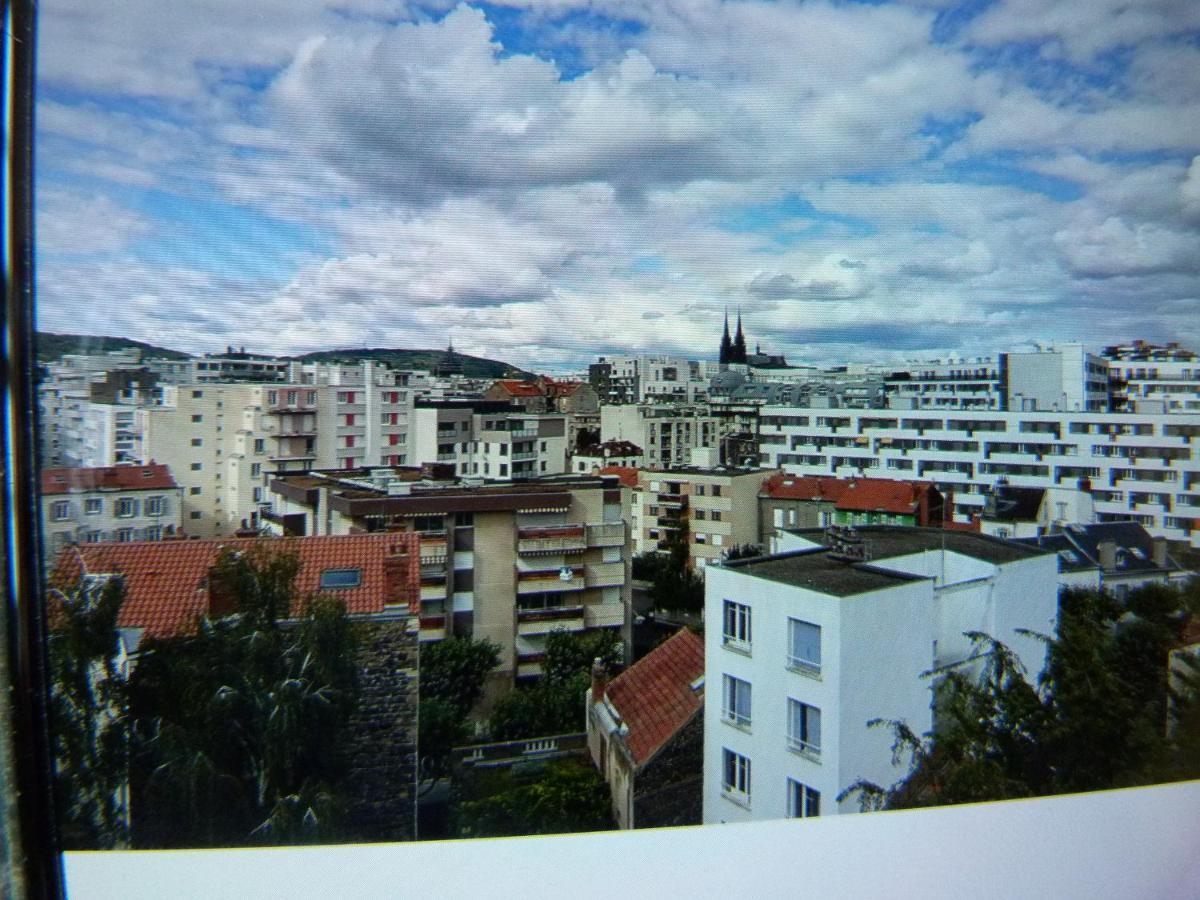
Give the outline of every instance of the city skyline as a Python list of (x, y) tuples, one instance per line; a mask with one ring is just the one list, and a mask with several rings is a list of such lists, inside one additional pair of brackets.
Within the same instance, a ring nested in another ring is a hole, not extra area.
[(192, 4), (177, 8), (132, 3), (110, 8), (59, 0), (41, 6), (38, 117), (39, 328), (124, 336), (198, 353), (234, 346), (283, 355), (337, 347), (445, 347), (541, 370), (579, 369), (600, 354), (654, 352), (714, 358), (725, 309), (741, 308), (749, 341), (798, 363), (990, 353), (1037, 338), (1096, 346), (1134, 338), (1200, 344), (1200, 9), (1188, 4), (984, 2), (832, 3), (585, 2), (469, 4), (387, 2)]

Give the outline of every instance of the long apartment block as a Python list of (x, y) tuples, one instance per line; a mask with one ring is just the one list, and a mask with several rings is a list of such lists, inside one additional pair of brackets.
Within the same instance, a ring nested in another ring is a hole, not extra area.
[(901, 410), (835, 410), (762, 407), (760, 423), (760, 464), (802, 475), (866, 476), (933, 482), (942, 493), (953, 492), (955, 517), (962, 522), (982, 512), (986, 492), (1002, 480), (1013, 486), (1075, 488), (1091, 492), (1099, 521), (1134, 520), (1153, 534), (1200, 546), (1200, 418), (1185, 414), (1165, 414)]
[(502, 647), (501, 663), (492, 680), (491, 696), (511, 688), (515, 679), (541, 675), (547, 635), (556, 630), (579, 631), (596, 628), (619, 630), (628, 649), (630, 618), (629, 494), (615, 477), (566, 476), (503, 484), (469, 484), (455, 479), (450, 465), (415, 469), (381, 469), (351, 473), (327, 472), (280, 476), (271, 483), (276, 503), (269, 519), (278, 531), (289, 535), (415, 532), (420, 540), (421, 596), (421, 640), (428, 642), (455, 635), (490, 639)]

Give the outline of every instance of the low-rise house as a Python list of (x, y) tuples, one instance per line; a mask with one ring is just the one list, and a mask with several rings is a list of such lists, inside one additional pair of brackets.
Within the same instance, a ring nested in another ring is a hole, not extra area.
[(616, 466), (635, 469), (644, 466), (644, 455), (640, 447), (627, 441), (617, 441), (613, 440), (572, 453), (570, 467), (571, 471), (580, 474), (594, 474), (598, 471), (610, 466)]
[(609, 683), (602, 669), (593, 670), (593, 683), (586, 696), (588, 748), (594, 763), (609, 785), (615, 818), (622, 829), (700, 824), (703, 763), (704, 639), (686, 628), (675, 634)]
[(1060, 531), (1070, 523), (1087, 524), (1095, 520), (1094, 505), (1090, 491), (1070, 488), (1021, 487), (1002, 482), (995, 485), (985, 496), (985, 504), (979, 522), (982, 533), (1008, 538), (1025, 538)]
[(144, 636), (167, 637), (192, 631), (201, 617), (228, 614), (234, 607), (211, 575), (222, 550), (266, 546), (276, 551), (296, 554), (300, 564), (294, 585), (297, 603), (318, 592), (342, 598), (352, 619), (359, 624), (363, 635), (358, 657), (361, 694), (350, 723), (351, 737), (348, 762), (352, 801), (348, 816), (353, 830), (385, 840), (413, 839), (416, 828), (419, 576), (419, 540), (412, 534), (369, 535), (87, 544), (61, 554), (51, 582), (67, 590), (83, 577), (121, 579), (125, 598), (116, 622), (125, 647), (134, 651)]
[(704, 823), (714, 823), (857, 812), (856, 797), (838, 797), (860, 778), (887, 786), (904, 775), (893, 763), (891, 733), (866, 726), (871, 719), (901, 719), (918, 735), (932, 729), (931, 683), (922, 673), (972, 659), (976, 649), (966, 633), (983, 631), (1010, 646), (1034, 678), (1044, 664), (1045, 644), (1028, 633), (1053, 634), (1058, 611), (1054, 555), (1040, 549), (972, 532), (893, 526), (784, 532), (784, 553), (733, 561), (706, 570), (705, 681), (721, 699), (705, 705)]
[(182, 489), (176, 482), (167, 466), (153, 463), (147, 465), (114, 466), (94, 468), (47, 468), (42, 471), (41, 504), (46, 562), (50, 561), (68, 545), (109, 541), (127, 542), (159, 539), (177, 533), (182, 525)]
[(1096, 523), (1088, 525), (1072, 524), (1057, 533), (1022, 539), (1021, 543), (1056, 553), (1058, 560), (1060, 585), (1066, 587), (1103, 588), (1123, 597), (1129, 590), (1151, 583), (1179, 583), (1193, 574), (1170, 557), (1166, 538), (1151, 536), (1142, 525), (1132, 521)]
[(830, 525), (851, 526), (874, 524), (905, 525), (924, 527), (942, 527), (949, 518), (950, 504), (931, 482), (908, 482), (890, 479), (802, 476), (779, 473), (765, 481), (760, 495), (761, 544), (770, 548), (781, 529), (825, 528)]

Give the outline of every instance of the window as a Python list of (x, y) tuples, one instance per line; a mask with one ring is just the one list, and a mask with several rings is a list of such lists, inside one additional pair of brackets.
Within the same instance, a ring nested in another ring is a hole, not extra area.
[(801, 818), (816, 817), (820, 815), (820, 793), (812, 788), (790, 778), (788, 778), (788, 817), (793, 818)]
[(116, 534), (116, 538), (118, 542), (132, 542), (135, 538), (135, 529), (127, 527), (119, 529)]
[(818, 625), (797, 619), (789, 619), (789, 644), (788, 667), (808, 675), (819, 676), (821, 671), (821, 630)]
[(751, 643), (751, 608), (747, 605), (742, 604), (729, 600), (724, 600), (724, 620), (723, 643), (733, 648), (749, 650)]
[(345, 438), (345, 448), (353, 448), (355, 445), (355, 435), (346, 435)]
[(501, 463), (499, 466), (499, 476), (503, 477), (507, 476), (507, 464)]
[(144, 514), (150, 516), (159, 516), (163, 514), (165, 510), (164, 498), (161, 496), (147, 497), (144, 506)]
[(261, 463), (252, 463), (250, 467), (250, 473), (251, 477), (257, 477), (261, 475)]
[(713, 485), (711, 493), (713, 497), (721, 497), (721, 485)]
[(193, 399), (199, 399), (203, 397), (203, 390), (194, 390), (190, 393)]
[(193, 414), (191, 417), (191, 422), (195, 423), (199, 423), (203, 421), (203, 417), (202, 414)]
[(298, 391), (294, 390), (288, 390), (286, 393), (287, 405), (292, 406), (296, 405), (298, 401)]
[(202, 438), (191, 438), (191, 446), (196, 447), (202, 447)]
[(722, 515), (719, 510), (713, 510), (710, 515), (711, 521), (721, 521)]
[(70, 509), (71, 505), (69, 501), (55, 501), (52, 505), (52, 518), (57, 521), (65, 520), (70, 518)]
[(190, 495), (195, 496), (202, 494), (202, 488), (198, 486), (194, 486), (189, 489)]
[(116, 515), (119, 517), (131, 517), (137, 514), (138, 501), (133, 498), (119, 498), (116, 504)]
[(354, 392), (341, 391), (337, 393), (337, 403), (354, 404), (355, 396)]
[(103, 505), (102, 499), (98, 498), (89, 498), (85, 500), (85, 514), (90, 515), (98, 515), (102, 513)]
[(751, 686), (749, 682), (726, 674), (723, 680), (723, 720), (740, 728), (749, 728), (751, 723)]
[(193, 520), (199, 520), (202, 516), (201, 511), (191, 511), (189, 514), (189, 518)]
[(190, 471), (202, 471), (202, 463), (198, 462), (194, 462), (190, 464)]
[(695, 484), (693, 491), (696, 496), (705, 496), (706, 488), (705, 484)]
[(361, 583), (362, 570), (358, 568), (348, 568), (346, 569), (328, 569), (323, 571), (320, 576), (320, 588), (324, 590), (346, 589), (358, 587)]
[(820, 754), (821, 738), (821, 718), (820, 711), (817, 707), (789, 698), (788, 703), (788, 748), (809, 755), (816, 756)]
[(356, 422), (355, 414), (350, 413), (344, 415), (345, 423), (344, 421), (345, 426), (355, 426)]
[(728, 749), (723, 749), (723, 789), (726, 795), (749, 803), (751, 787), (751, 762), (748, 758)]
[(278, 392), (274, 390), (267, 391), (267, 403), (272, 406), (277, 405), (278, 399)]
[(706, 511), (704, 510), (698, 509), (694, 511), (694, 518), (699, 521), (702, 521), (706, 519)]
[(261, 454), (265, 452), (265, 439), (260, 438), (254, 440), (253, 447), (254, 453)]

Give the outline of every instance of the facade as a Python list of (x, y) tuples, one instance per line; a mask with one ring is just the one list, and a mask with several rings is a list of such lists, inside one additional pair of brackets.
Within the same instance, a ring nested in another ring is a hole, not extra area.
[(165, 465), (145, 465), (96, 468), (48, 468), (41, 471), (41, 501), (45, 557), (47, 563), (68, 546), (112, 541), (125, 542), (161, 539), (178, 533), (182, 525), (182, 491)]
[(1018, 538), (1033, 537), (1062, 530), (1072, 524), (1088, 524), (1095, 521), (1095, 505), (1092, 492), (1068, 487), (1050, 488), (1018, 487), (1000, 481), (985, 497), (983, 510), (977, 521), (980, 532), (1006, 538)]
[(1098, 521), (1135, 520), (1153, 534), (1200, 546), (1200, 456), (1197, 452), (1200, 423), (1194, 416), (1073, 412), (937, 411), (823, 410), (763, 407), (760, 422), (760, 464), (783, 469), (793, 475), (864, 476), (933, 482), (943, 494), (953, 493), (955, 520), (965, 523), (982, 514), (987, 496), (1001, 480), (1018, 487), (1067, 488), (1090, 492)]
[(126, 594), (116, 623), (126, 645), (135, 648), (144, 637), (167, 637), (191, 631), (201, 616), (215, 617), (231, 611), (210, 576), (222, 549), (262, 547), (297, 555), (300, 565), (294, 586), (298, 601), (316, 592), (341, 598), (363, 634), (358, 657), (361, 694), (349, 726), (351, 735), (347, 761), (350, 799), (346, 824), (368, 840), (408, 840), (416, 837), (418, 658), (418, 543), (415, 536), (390, 534), (290, 539), (208, 540), (84, 545), (78, 554), (62, 554), (53, 581), (66, 587), (84, 576), (121, 579)]
[(1001, 409), (1004, 403), (1004, 384), (1001, 360), (995, 357), (976, 357), (971, 359), (934, 360), (914, 363), (891, 369), (885, 380), (885, 391), (891, 408), (936, 409)]
[(1012, 411), (1079, 411), (1102, 412), (1109, 409), (1109, 364), (1103, 357), (1086, 352), (1080, 344), (1069, 343), (1030, 351), (1013, 351), (1001, 355), (1005, 371), (1005, 408)]
[(773, 474), (770, 470), (722, 468), (680, 468), (665, 470), (643, 470), (639, 471), (633, 523), (635, 531), (635, 553), (664, 550), (685, 526), (688, 534), (689, 560), (694, 567), (701, 568), (721, 560), (731, 548), (759, 542), (759, 519), (758, 496), (763, 483)]
[(560, 477), (505, 484), (467, 484), (452, 477), (429, 477), (429, 473), (380, 470), (354, 473), (327, 472), (277, 478), (272, 484), (275, 500), (271, 526), (291, 534), (413, 533), (420, 541), (421, 641), (430, 641), (452, 636), (487, 637), (501, 646), (501, 661), (489, 684), (490, 698), (511, 689), (515, 679), (540, 676), (547, 635), (554, 630), (612, 629), (620, 632), (629, 656), (631, 592), (627, 530), (628, 496), (615, 477)]
[(703, 406), (647, 405), (625, 404), (601, 406), (601, 442), (627, 441), (643, 449), (647, 467), (664, 468), (689, 464), (693, 448), (716, 447), (723, 432), (721, 419)]
[(869, 525), (863, 528), (785, 533), (787, 551), (772, 556), (731, 562), (707, 570), (706, 588), (705, 682), (712, 698), (705, 708), (704, 824), (857, 812), (855, 798), (836, 799), (859, 778), (889, 785), (904, 774), (892, 766), (891, 734), (866, 726), (872, 718), (903, 719), (918, 735), (932, 728), (930, 683), (921, 673), (969, 658), (973, 648), (963, 632), (978, 630), (998, 638), (1014, 649), (1033, 677), (1041, 670), (1046, 647), (1020, 629), (1053, 634), (1058, 609), (1054, 554), (971, 532)]
[(420, 400), (415, 402), (410, 414), (408, 433), (412, 436), (408, 461), (412, 466), (438, 462), (453, 465), (455, 473), (464, 477), (504, 481), (516, 478), (532, 478), (565, 473), (568, 442), (567, 416), (559, 414), (532, 414), (505, 401), (436, 401)]
[(586, 695), (588, 749), (594, 765), (609, 785), (615, 819), (621, 829), (691, 825), (700, 824), (703, 762), (704, 639), (689, 630), (683, 628), (609, 683), (603, 671), (593, 671), (592, 685)]
[(593, 474), (598, 470), (610, 466), (617, 466), (636, 469), (644, 466), (644, 457), (641, 448), (627, 441), (610, 441), (589, 447), (584, 451), (573, 453), (570, 460), (571, 471), (577, 474)]
[(876, 524), (909, 525), (924, 527), (941, 527), (948, 516), (947, 500), (931, 483), (862, 478), (803, 477), (779, 473), (772, 476), (764, 482), (760, 496), (760, 544), (764, 547), (773, 547), (781, 530), (787, 529)]
[(1152, 537), (1142, 526), (1129, 522), (1089, 524), (1070, 524), (1055, 532), (1023, 539), (1023, 543), (1058, 554), (1059, 582), (1064, 587), (1077, 587), (1108, 590), (1123, 597), (1132, 589), (1151, 583), (1164, 584), (1180, 583), (1193, 574), (1178, 564), (1169, 554), (1166, 539)]

